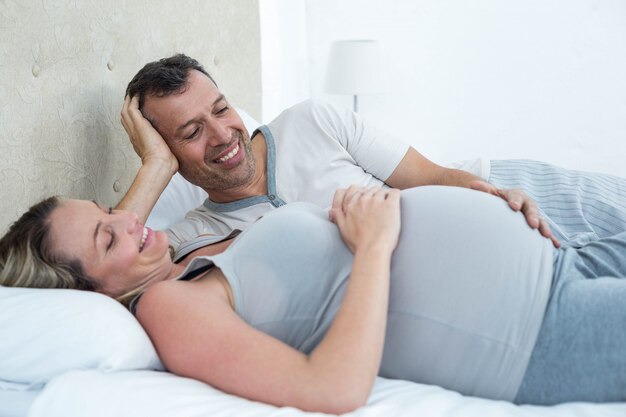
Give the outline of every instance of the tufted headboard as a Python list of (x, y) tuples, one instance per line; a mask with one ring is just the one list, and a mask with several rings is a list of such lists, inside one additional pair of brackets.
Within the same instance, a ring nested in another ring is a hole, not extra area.
[(95, 199), (104, 205), (115, 205), (130, 185), (139, 163), (119, 121), (125, 88), (132, 77), (145, 63), (180, 52), (198, 59), (212, 75), (232, 104), (244, 109), (257, 119), (261, 116), (261, 74), (258, 0), (185, 0), (181, 1), (163, 0), (8, 0), (0, 2), (0, 176), (2, 195), (0, 199), (0, 234), (27, 208), (44, 197), (55, 194), (74, 198)]

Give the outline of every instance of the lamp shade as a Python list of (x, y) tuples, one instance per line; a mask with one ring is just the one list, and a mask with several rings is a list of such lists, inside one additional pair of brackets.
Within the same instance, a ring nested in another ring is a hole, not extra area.
[(381, 84), (380, 56), (378, 42), (374, 40), (342, 40), (333, 42), (331, 45), (327, 70), (325, 88), (327, 92), (334, 94), (342, 94), (357, 95), (365, 93), (376, 93), (381, 91)]

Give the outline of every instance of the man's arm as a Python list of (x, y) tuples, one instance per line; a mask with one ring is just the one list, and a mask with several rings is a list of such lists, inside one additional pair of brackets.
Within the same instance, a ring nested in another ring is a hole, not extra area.
[(482, 179), (465, 171), (454, 169), (445, 168), (430, 161), (410, 146), (405, 155), (390, 177), (385, 180), (388, 185), (394, 188), (404, 189), (414, 187), (426, 185), (439, 185), (456, 186), (470, 188), (472, 183), (478, 181), (483, 181)]
[(138, 107), (138, 96), (131, 98), (126, 96), (121, 112), (121, 121), (127, 133), (135, 151), (142, 161), (142, 165), (136, 175), (134, 180), (126, 194), (115, 208), (128, 210), (137, 214), (141, 222), (145, 222), (161, 194), (178, 169), (178, 162), (161, 136), (141, 113)]
[(413, 148), (411, 146), (391, 175), (385, 182), (392, 187), (402, 189), (426, 185), (441, 185), (465, 187), (489, 193), (503, 198), (514, 211), (521, 211), (524, 215), (529, 226), (534, 229), (538, 229), (543, 236), (551, 239), (556, 248), (561, 244), (553, 237), (546, 220), (541, 218), (537, 207), (533, 200), (520, 189), (502, 190), (474, 175), (464, 171), (442, 167), (430, 161)]

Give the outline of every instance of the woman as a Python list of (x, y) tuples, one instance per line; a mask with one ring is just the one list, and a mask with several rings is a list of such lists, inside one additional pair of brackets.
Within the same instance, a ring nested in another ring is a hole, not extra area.
[(526, 403), (547, 404), (568, 401), (622, 401), (626, 399), (626, 363), (624, 326), (626, 319), (626, 281), (612, 278), (588, 280), (601, 276), (625, 277), (626, 234), (593, 243), (582, 249), (557, 249), (525, 224), (522, 216), (509, 210), (502, 200), (481, 192), (449, 187), (423, 187), (402, 191), (352, 188), (337, 191), (329, 214), (309, 204), (293, 203), (268, 214), (235, 239), (219, 243), (229, 249), (215, 255), (215, 245), (195, 250), (177, 264), (171, 261), (166, 235), (143, 227), (132, 213), (101, 208), (93, 202), (51, 199), (37, 205), (16, 222), (0, 244), (3, 285), (91, 288), (128, 303), (133, 298), (137, 317), (150, 336), (167, 368), (176, 374), (200, 379), (224, 391), (271, 404), (332, 413), (347, 412), (365, 403), (376, 375), (439, 385), (466, 394)]

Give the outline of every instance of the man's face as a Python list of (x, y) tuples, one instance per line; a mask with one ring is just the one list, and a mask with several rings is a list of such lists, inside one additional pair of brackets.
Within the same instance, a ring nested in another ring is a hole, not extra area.
[(255, 168), (255, 162), (251, 149), (250, 137), (241, 119), (215, 85), (207, 76), (196, 70), (190, 70), (186, 87), (182, 93), (174, 93), (163, 97), (145, 96), (142, 112), (151, 122), (164, 139), (179, 163), (179, 171), (185, 179), (209, 192), (213, 190), (225, 190), (246, 185), (252, 181)]

